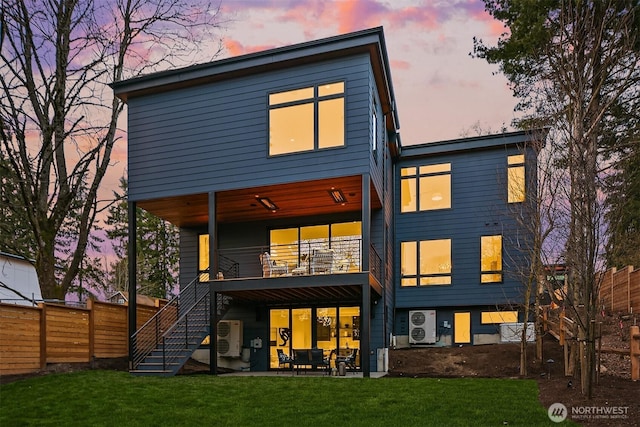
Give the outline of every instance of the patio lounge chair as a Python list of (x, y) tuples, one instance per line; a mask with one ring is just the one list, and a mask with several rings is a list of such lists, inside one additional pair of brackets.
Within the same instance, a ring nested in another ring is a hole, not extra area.
[(260, 254), (259, 258), (262, 266), (263, 277), (269, 277), (287, 275), (288, 273), (288, 266), (286, 263), (282, 264), (278, 264), (275, 260), (272, 260), (270, 254), (267, 252), (265, 252)]
[(323, 273), (328, 274), (332, 273), (334, 253), (332, 250), (317, 250), (312, 254), (311, 259), (311, 274), (316, 274)]

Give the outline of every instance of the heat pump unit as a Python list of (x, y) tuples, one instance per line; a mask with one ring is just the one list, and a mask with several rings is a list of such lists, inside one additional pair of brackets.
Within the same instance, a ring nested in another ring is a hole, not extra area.
[(217, 352), (219, 356), (226, 357), (240, 357), (242, 348), (242, 337), (243, 333), (242, 326), (242, 321), (238, 320), (223, 320), (218, 323), (217, 330)]
[[(501, 342), (520, 342), (522, 337), (522, 332), (524, 328), (524, 323), (501, 323), (500, 328)], [(528, 342), (535, 342), (535, 331), (534, 324), (529, 322), (527, 325), (526, 338)]]
[(417, 310), (415, 311), (409, 311), (409, 344), (432, 344), (436, 343), (436, 310)]

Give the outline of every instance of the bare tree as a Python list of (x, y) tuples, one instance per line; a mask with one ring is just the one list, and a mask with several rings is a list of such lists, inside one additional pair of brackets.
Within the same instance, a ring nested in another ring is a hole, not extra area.
[(601, 195), (602, 149), (604, 145), (622, 137), (625, 133), (624, 127), (613, 128), (616, 111), (633, 108), (640, 82), (640, 6), (637, 0), (526, 2), (522, 0), (485, 0), (487, 10), (511, 31), (502, 35), (496, 47), (488, 47), (476, 40), (475, 53), (491, 62), (500, 64), (501, 69), (510, 80), (515, 95), (521, 98), (520, 108), (532, 117), (554, 128), (562, 143), (558, 148), (563, 161), (557, 164), (566, 170), (568, 179), (567, 201), (569, 208), (568, 234), (566, 244), (566, 263), (570, 275), (568, 295), (578, 327), (578, 338), (584, 357), (580, 358), (582, 392), (591, 397), (595, 367), (595, 342), (592, 324), (597, 312), (598, 285), (596, 271), (598, 267), (603, 243), (601, 232), (604, 227)]
[[(109, 165), (114, 144), (119, 138), (117, 122), (124, 107), (107, 86), (112, 82), (150, 72), (191, 63), (199, 55), (208, 61), (220, 52), (220, 44), (205, 45), (214, 39), (212, 33), (219, 25), (219, 6), (204, 1), (194, 4), (186, 0), (51, 0), (45, 1), (1, 0), (0, 23), (0, 139), (3, 171), (16, 177), (16, 205), (4, 209), (12, 209), (23, 218), (22, 224), (29, 232), (35, 253), (23, 254), (24, 248), (12, 248), (10, 235), (3, 242), (20, 255), (33, 258), (44, 297), (64, 299), (78, 273), (97, 215), (106, 207), (98, 198), (98, 190)], [(70, 224), (68, 213), (73, 210), (77, 214), (72, 223), (76, 232), (73, 246), (61, 248), (59, 242), (61, 230)], [(64, 269), (59, 275), (56, 267), (62, 257)]]

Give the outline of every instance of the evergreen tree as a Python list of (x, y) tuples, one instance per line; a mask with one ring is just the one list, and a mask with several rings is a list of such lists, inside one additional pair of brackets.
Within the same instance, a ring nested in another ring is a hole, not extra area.
[[(162, 298), (167, 298), (171, 296), (177, 283), (177, 278), (179, 255), (179, 229), (171, 224), (149, 213), (141, 208), (137, 208), (137, 278), (139, 294)], [(128, 291), (128, 256), (127, 252), (128, 238), (128, 205), (126, 200), (127, 182), (126, 178), (120, 178), (120, 186), (121, 193), (114, 192), (114, 197), (119, 201), (110, 208), (106, 223), (109, 227), (106, 235), (111, 239), (113, 248), (117, 258), (116, 262), (111, 263), (109, 280), (113, 291), (121, 290)]]

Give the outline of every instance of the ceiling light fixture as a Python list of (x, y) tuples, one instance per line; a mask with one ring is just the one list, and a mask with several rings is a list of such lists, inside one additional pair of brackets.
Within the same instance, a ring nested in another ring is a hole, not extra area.
[(256, 196), (256, 200), (268, 210), (275, 212), (279, 209), (268, 197), (262, 197)]
[(338, 203), (345, 204), (347, 201), (344, 195), (340, 189), (338, 189), (332, 188), (332, 189), (328, 191), (335, 203)]

